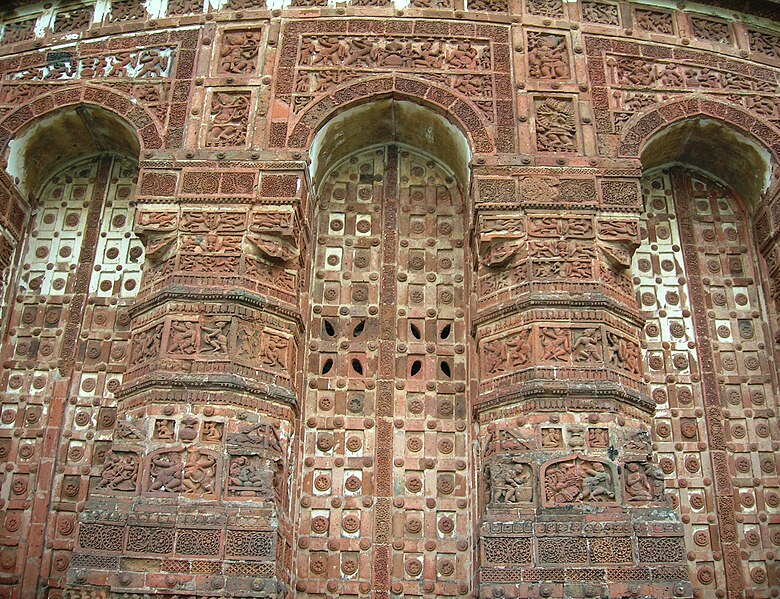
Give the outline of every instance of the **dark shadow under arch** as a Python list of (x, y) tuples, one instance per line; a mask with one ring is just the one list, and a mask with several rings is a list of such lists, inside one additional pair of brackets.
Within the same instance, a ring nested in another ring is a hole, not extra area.
[(757, 203), (769, 186), (771, 176), (780, 163), (777, 156), (780, 152), (780, 132), (741, 108), (707, 98), (693, 97), (657, 105), (637, 115), (627, 124), (618, 148), (618, 158), (640, 158), (644, 168), (649, 169), (663, 164), (682, 163), (712, 173), (718, 173), (719, 178), (740, 193), (750, 205)]
[(142, 149), (142, 141), (137, 131), (127, 119), (101, 106), (82, 102), (54, 110), (34, 118), (18, 129), (6, 148), (7, 170), (23, 193), (36, 193), (53, 173), (58, 172), (67, 165), (90, 156), (109, 154), (124, 156), (137, 161)]
[(350, 154), (378, 145), (393, 144), (407, 147), (436, 159), (448, 168), (454, 175), (464, 193), (469, 189), (469, 172), (468, 165), (471, 158), (471, 148), (463, 132), (437, 113), (412, 102), (390, 99), (382, 99), (355, 106), (342, 112), (322, 125), (317, 131), (310, 145), (311, 173), (315, 191), (327, 171)]
[(361, 80), (337, 89), (310, 105), (301, 116), (288, 138), (287, 145), (292, 148), (308, 148), (318, 130), (329, 121), (345, 110), (367, 103), (385, 99), (415, 103), (441, 116), (458, 128), (468, 140), (473, 153), (491, 153), (495, 151), (495, 145), (484, 119), (472, 105), (464, 98), (450, 90), (427, 81), (393, 75)]
[[(38, 170), (51, 173), (70, 160), (105, 151), (125, 155), (137, 159), (142, 151), (164, 147), (158, 121), (149, 110), (120, 93), (100, 86), (80, 85), (63, 87), (42, 95), (30, 102), (10, 112), (0, 120), (0, 148), (9, 161), (9, 172), (23, 182), (22, 171), (13, 168), (10, 147), (13, 143), (29, 135), (31, 130), (68, 115), (82, 113), (75, 122), (77, 128), (67, 135), (88, 146), (81, 151), (74, 151), (58, 160), (44, 160), (45, 166)], [(44, 144), (45, 154), (54, 155), (54, 148)], [(39, 184), (35, 177), (28, 174), (28, 179), (34, 186)], [(84, 119), (93, 121), (89, 126)]]

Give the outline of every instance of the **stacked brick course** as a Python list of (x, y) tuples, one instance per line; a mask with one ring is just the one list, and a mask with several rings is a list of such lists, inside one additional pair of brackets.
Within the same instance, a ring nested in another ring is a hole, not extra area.
[(0, 389), (0, 595), (13, 598), (258, 597), (672, 597), (769, 599), (780, 593), (780, 496), (776, 302), (780, 297), (777, 160), (780, 149), (780, 13), (771, 3), (658, 5), (596, 0), (429, 0), (328, 3), (306, 0), (270, 7), (262, 0), (102, 0), (14, 4), (0, 18), (0, 263), (3, 302)]

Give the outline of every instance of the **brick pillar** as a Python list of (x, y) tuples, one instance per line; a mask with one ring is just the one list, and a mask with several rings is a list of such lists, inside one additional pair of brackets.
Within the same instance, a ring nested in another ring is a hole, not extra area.
[(638, 215), (642, 210), (637, 169), (531, 167), (510, 169), (486, 166), (475, 169), (476, 204), (477, 306), (473, 323), (478, 345), (479, 377), (475, 409), (479, 438), (478, 474), (481, 497), (479, 569), (481, 597), (690, 596), (681, 525), (665, 497), (663, 477), (654, 460), (649, 431), (654, 409), (643, 382), (640, 346), (641, 320), (629, 271), (631, 256), (639, 241)]
[(30, 212), (30, 206), (21, 197), (14, 185), (11, 177), (4, 169), (0, 169), (0, 296), (4, 296), (4, 292), (13, 275), (11, 267), (14, 260), (14, 255), (22, 237), (25, 225)]
[(151, 588), (235, 596), (284, 593), (289, 581), (291, 525), (289, 515), (288, 478), (293, 467), (290, 448), (298, 406), (295, 376), (302, 330), (298, 293), (306, 235), (302, 214), (305, 209), (302, 163), (288, 163), (278, 172), (270, 162), (241, 168), (225, 164), (191, 161), (183, 163), (147, 163), (141, 174), (135, 231), (145, 243), (146, 265), (140, 295), (130, 311), (131, 347), (129, 365), (118, 393), (118, 423), (112, 443), (102, 446), (104, 458), (92, 472), (90, 497), (80, 519), (77, 548), (69, 574), (70, 589), (97, 588), (131, 591)]

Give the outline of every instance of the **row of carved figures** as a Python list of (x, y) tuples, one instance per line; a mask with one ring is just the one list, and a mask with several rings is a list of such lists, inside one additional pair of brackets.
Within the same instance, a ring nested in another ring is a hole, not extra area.
[(531, 463), (519, 457), (503, 456), (490, 461), (483, 469), (483, 479), (485, 491), (485, 503), (490, 506), (508, 506), (534, 503), (537, 493), (541, 493), (541, 504), (545, 506), (587, 504), (635, 503), (664, 502), (664, 475), (658, 466), (649, 460), (627, 462), (621, 467), (609, 461), (575, 454), (569, 457), (548, 462), (537, 468)]

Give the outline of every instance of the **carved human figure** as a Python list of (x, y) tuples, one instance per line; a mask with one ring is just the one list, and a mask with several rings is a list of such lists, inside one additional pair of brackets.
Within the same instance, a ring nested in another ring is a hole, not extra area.
[(477, 62), (478, 52), (476, 48), (467, 42), (460, 42), (451, 49), (448, 62), (453, 68), (458, 69), (470, 70), (478, 68)]
[(107, 77), (118, 77), (123, 76), (128, 66), (132, 65), (135, 55), (127, 52), (114, 54), (110, 70), (107, 74)]
[(373, 41), (367, 38), (355, 37), (350, 40), (346, 55), (343, 61), (343, 66), (349, 66), (357, 63), (361, 66), (372, 63), (376, 60), (376, 49)]
[(529, 69), (531, 77), (549, 79), (556, 79), (569, 76), (565, 53), (566, 49), (564, 39), (554, 35), (540, 35), (528, 39), (533, 47), (529, 52)]
[(652, 492), (650, 484), (645, 472), (640, 463), (633, 462), (626, 465), (625, 485), (626, 485), (627, 500), (635, 502), (644, 501), (648, 501), (652, 499)]
[(649, 453), (651, 450), (651, 444), (649, 434), (645, 431), (640, 430), (630, 435), (627, 439), (623, 446), (623, 450), (632, 452)]
[(307, 49), (311, 55), (310, 62), (311, 65), (334, 66), (339, 63), (343, 57), (343, 47), (339, 38), (334, 36), (320, 38), (316, 40), (307, 40), (308, 44), (302, 50)]
[(557, 361), (567, 361), (571, 352), (571, 345), (569, 335), (567, 331), (560, 327), (545, 327), (540, 330), (541, 334), (542, 356), (542, 360)]
[(158, 51), (153, 50), (142, 53), (139, 57), (138, 64), (138, 70), (135, 76), (139, 78), (147, 76), (159, 77), (163, 77), (168, 67), (169, 58), (165, 55)]
[(272, 491), (270, 487), (273, 485), (273, 478), (276, 474), (269, 472), (268, 466), (263, 464), (257, 456), (248, 456), (240, 455), (232, 458), (229, 474), (229, 485), (236, 488), (253, 489), (257, 491), (261, 491), (270, 496)]
[(582, 462), (581, 469), (584, 476), (583, 483), (582, 500), (603, 501), (615, 498), (615, 494), (612, 488), (612, 482), (611, 477), (604, 464), (597, 462)]
[(220, 62), (221, 70), (226, 73), (241, 74), (253, 74), (255, 62), (257, 58), (259, 46), (258, 42), (253, 35), (247, 32), (232, 32), (225, 34), (220, 54), (221, 61)]
[(603, 502), (615, 499), (614, 481), (611, 472), (606, 465), (600, 462), (578, 458), (552, 464), (544, 471), (544, 482), (545, 498), (548, 502), (557, 503)]
[(577, 149), (576, 140), (576, 122), (574, 114), (574, 109), (571, 103), (563, 99), (546, 98), (536, 106), (537, 143), (538, 149), (545, 151), (573, 151)]
[(588, 445), (593, 448), (606, 448), (609, 444), (609, 438), (608, 429), (600, 428), (590, 428), (588, 431)]
[(136, 478), (138, 471), (138, 458), (135, 454), (127, 453), (116, 453), (112, 451), (108, 451), (104, 462), (98, 487), (102, 489), (108, 489), (120, 491), (134, 491), (136, 488)]
[(183, 480), (184, 489), (186, 493), (200, 495), (208, 493), (213, 493), (216, 473), (216, 459), (210, 455), (200, 451), (196, 446), (190, 446), (187, 450), (187, 457), (183, 471), (184, 475)]
[(209, 353), (227, 353), (227, 343), (228, 339), (226, 333), (226, 328), (229, 323), (228, 321), (216, 321), (210, 324), (206, 323), (201, 323), (201, 330), (203, 351)]
[(507, 363), (506, 348), (506, 344), (501, 340), (492, 340), (483, 344), (482, 358), (483, 362), (483, 370), (487, 373), (496, 373), (505, 371)]
[(442, 51), (441, 41), (426, 40), (421, 44), (413, 61), (414, 67), (429, 69), (433, 68), (440, 69), (444, 62), (444, 55)]
[(624, 59), (619, 62), (618, 66), (621, 82), (627, 84), (644, 87), (650, 86), (657, 80), (657, 74), (655, 69), (655, 65), (644, 60), (638, 59)]
[(651, 489), (651, 493), (653, 501), (660, 501), (664, 499), (665, 477), (664, 473), (658, 465), (652, 462), (647, 462), (644, 467), (644, 471)]
[(240, 145), (244, 143), (246, 135), (246, 129), (250, 99), (249, 95), (241, 93), (229, 93), (221, 92), (214, 95), (211, 110), (213, 122), (208, 138), (208, 145)]
[(541, 433), (542, 437), (541, 446), (546, 449), (556, 449), (562, 447), (562, 438), (561, 429), (557, 428), (543, 428)]
[(480, 258), (480, 263), (484, 266), (491, 268), (496, 268), (506, 265), (515, 255), (517, 251), (517, 247), (513, 243), (507, 242), (496, 242), (488, 245), (484, 250)]
[(202, 440), (213, 442), (222, 441), (222, 430), (220, 426), (220, 423), (212, 421), (203, 421)]
[(572, 461), (558, 464), (549, 467), (545, 473), (545, 487), (547, 500), (557, 503), (572, 503), (582, 498), (582, 482), (581, 478), (578, 474), (574, 461)]
[(507, 360), (511, 367), (515, 367), (527, 364), (529, 362), (531, 353), (530, 336), (530, 329), (522, 332), (510, 337), (506, 340)]
[(117, 420), (117, 437), (120, 439), (130, 441), (135, 440), (139, 440), (142, 438), (142, 434), (138, 427), (134, 423), (123, 420)]
[(282, 453), (281, 445), (278, 432), (272, 424), (262, 422), (251, 425), (245, 425), (236, 433), (229, 435), (227, 441), (229, 445), (256, 447), (272, 450), (278, 453)]
[(197, 343), (197, 332), (192, 322), (186, 321), (172, 321), (167, 351), (170, 353), (195, 354), (197, 350), (196, 341)]
[(162, 323), (140, 332), (133, 338), (133, 363), (139, 363), (156, 357), (159, 353), (161, 341)]
[(151, 480), (150, 487), (150, 491), (158, 491), (176, 493), (180, 491), (182, 486), (182, 473), (183, 465), (180, 454), (174, 452), (165, 452), (157, 455), (151, 460), (150, 471)]
[(592, 361), (601, 361), (601, 333), (598, 328), (591, 327), (583, 330), (572, 346), (572, 356), (575, 362)]
[(493, 501), (497, 503), (517, 503), (521, 501), (527, 500), (530, 489), (532, 474), (531, 467), (527, 464), (510, 464), (501, 468), (498, 475), (493, 483)]
[(156, 419), (154, 427), (154, 436), (156, 439), (169, 440), (174, 438), (174, 428), (175, 424), (171, 420), (163, 419)]
[(286, 367), (286, 362), (287, 340), (283, 337), (267, 333), (262, 336), (261, 343), (260, 353), (259, 357), (262, 364), (272, 367)]
[(611, 332), (607, 332), (607, 360), (611, 364), (632, 373), (637, 374), (640, 372), (640, 353), (637, 345)]

